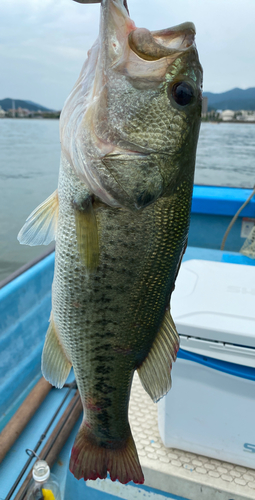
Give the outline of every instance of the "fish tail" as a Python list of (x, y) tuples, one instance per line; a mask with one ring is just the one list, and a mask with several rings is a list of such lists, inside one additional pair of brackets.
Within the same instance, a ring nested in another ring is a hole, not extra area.
[(79, 430), (74, 444), (72, 450), (70, 462), (70, 470), (74, 475), (78, 479), (84, 478), (85, 481), (89, 479), (95, 480), (96, 478), (105, 479), (108, 471), (112, 481), (118, 480), (122, 483), (125, 484), (131, 481), (138, 484), (143, 484), (144, 478), (142, 470), (139, 461), (134, 441), (131, 432), (125, 442), (121, 441), (119, 448), (115, 442), (113, 447), (109, 441), (105, 447), (99, 445), (92, 431), (83, 422)]

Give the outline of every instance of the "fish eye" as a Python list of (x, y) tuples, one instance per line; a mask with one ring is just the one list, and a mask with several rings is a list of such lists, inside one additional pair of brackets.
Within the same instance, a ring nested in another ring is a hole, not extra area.
[(180, 105), (181, 106), (185, 106), (191, 102), (194, 96), (194, 91), (192, 87), (189, 83), (185, 82), (177, 82), (172, 86), (171, 90), (171, 94), (176, 103)]

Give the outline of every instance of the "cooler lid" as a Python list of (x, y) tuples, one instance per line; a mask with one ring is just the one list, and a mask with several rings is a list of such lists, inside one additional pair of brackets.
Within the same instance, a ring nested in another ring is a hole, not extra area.
[(212, 358), (221, 361), (229, 363), (236, 364), (248, 367), (255, 369), (255, 349), (250, 347), (246, 347), (215, 341), (213, 341), (180, 335), (180, 347), (183, 351), (196, 354), (205, 358)]
[(190, 337), (255, 348), (255, 266), (250, 266), (202, 260), (189, 260), (182, 263), (176, 282), (176, 286), (171, 299), (171, 312), (179, 334)]

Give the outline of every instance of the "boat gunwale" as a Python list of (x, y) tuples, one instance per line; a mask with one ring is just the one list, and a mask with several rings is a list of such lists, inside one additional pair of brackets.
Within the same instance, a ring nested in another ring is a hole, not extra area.
[(0, 290), (20, 276), (33, 267), (37, 264), (38, 264), (47, 257), (51, 255), (51, 254), (55, 252), (55, 244), (54, 247), (49, 249), (45, 252), (43, 253), (39, 256), (25, 264), (12, 273), (8, 276), (2, 280), (0, 282)]

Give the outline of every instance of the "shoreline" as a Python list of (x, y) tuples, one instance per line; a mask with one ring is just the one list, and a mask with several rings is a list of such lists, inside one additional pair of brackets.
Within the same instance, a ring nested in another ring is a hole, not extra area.
[(255, 120), (251, 121), (241, 120), (206, 120), (202, 119), (201, 122), (204, 123), (225, 124), (224, 123), (242, 124), (255, 124)]
[[(1, 117), (0, 115), (0, 120), (19, 120), (23, 119), (28, 120), (34, 120), (32, 119), (39, 120), (48, 119), (55, 120), (59, 120), (59, 116), (33, 116), (25, 117), (27, 116), (15, 117)], [(204, 119), (202, 118), (201, 122), (204, 123), (225, 124), (223, 123), (243, 124), (255, 124), (255, 120), (249, 120), (251, 121), (245, 120), (210, 120)]]
[(39, 120), (49, 119), (54, 120), (59, 120), (59, 116), (25, 116), (22, 116), (18, 117), (0, 117), (0, 120), (23, 120), (21, 119), (30, 120), (34, 120), (32, 119)]

